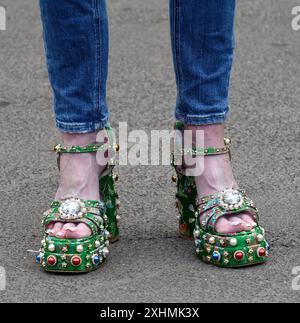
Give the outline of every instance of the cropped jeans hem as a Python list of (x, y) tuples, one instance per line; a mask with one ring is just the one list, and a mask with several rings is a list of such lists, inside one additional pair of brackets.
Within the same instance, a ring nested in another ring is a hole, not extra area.
[(190, 115), (188, 114), (184, 115), (176, 112), (175, 116), (176, 120), (183, 122), (184, 124), (191, 125), (197, 125), (201, 126), (202, 125), (206, 125), (221, 124), (225, 122), (228, 116), (229, 112), (229, 108), (227, 108), (225, 112), (205, 115)]
[(108, 119), (104, 119), (99, 121), (100, 122), (87, 122), (81, 123), (63, 122), (56, 119), (56, 126), (58, 130), (64, 133), (72, 133), (76, 134), (80, 133), (82, 134), (94, 132), (98, 130), (103, 129), (108, 123)]

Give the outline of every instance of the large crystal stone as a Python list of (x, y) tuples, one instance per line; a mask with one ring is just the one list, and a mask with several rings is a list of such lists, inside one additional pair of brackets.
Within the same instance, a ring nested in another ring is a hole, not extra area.
[(224, 196), (224, 201), (226, 204), (233, 205), (239, 204), (241, 201), (242, 197), (240, 193), (232, 191), (228, 192), (226, 192)]
[(63, 204), (61, 208), (62, 215), (70, 218), (72, 217), (76, 217), (80, 211), (80, 206), (79, 202), (73, 201), (68, 201), (64, 203)]

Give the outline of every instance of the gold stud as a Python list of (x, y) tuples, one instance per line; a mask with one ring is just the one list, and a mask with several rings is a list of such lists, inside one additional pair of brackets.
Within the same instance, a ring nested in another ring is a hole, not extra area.
[(231, 143), (231, 139), (229, 138), (224, 138), (224, 142), (226, 146), (229, 146)]
[(57, 152), (55, 153), (59, 152), (60, 148), (61, 150), (61, 145), (59, 144), (55, 146), (54, 146), (53, 150), (55, 151), (53, 152)]
[(174, 174), (171, 179), (172, 179), (172, 182), (176, 183), (177, 182), (177, 178)]
[(118, 144), (116, 144), (115, 148), (116, 152), (119, 152), (120, 150), (120, 145)]

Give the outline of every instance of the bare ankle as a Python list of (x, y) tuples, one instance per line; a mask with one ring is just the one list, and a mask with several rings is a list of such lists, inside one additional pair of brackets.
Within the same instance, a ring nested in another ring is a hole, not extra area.
[(193, 135), (193, 140), (195, 140), (196, 136), (196, 131), (203, 131), (204, 135), (204, 143), (205, 147), (210, 147), (214, 146), (217, 147), (221, 147), (224, 143), (224, 124), (217, 124), (213, 125), (186, 125), (184, 130), (188, 130), (192, 131)]

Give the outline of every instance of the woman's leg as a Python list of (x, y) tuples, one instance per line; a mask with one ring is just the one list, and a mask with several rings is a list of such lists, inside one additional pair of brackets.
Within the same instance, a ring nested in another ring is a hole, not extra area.
[[(228, 114), (229, 94), (229, 84), (234, 52), (234, 30), (235, 0), (170, 0), (171, 29), (172, 43), (178, 91), (176, 110), (176, 119), (186, 123), (185, 129), (192, 130), (195, 134), (196, 130), (204, 130), (205, 147), (222, 147), (224, 143), (224, 122)], [(199, 198), (226, 189), (237, 187), (233, 174), (229, 158), (225, 155), (206, 157), (204, 171), (201, 176), (196, 177), (196, 181)], [(256, 224), (248, 214), (238, 214), (240, 215), (220, 219), (216, 226), (217, 231), (224, 233), (233, 233), (251, 229)]]
[[(96, 142), (96, 135), (106, 124), (108, 120), (108, 110), (106, 100), (106, 84), (108, 69), (108, 21), (105, 0), (40, 0), (41, 15), (43, 24), (46, 54), (49, 76), (54, 96), (54, 108), (57, 128), (61, 131), (63, 141), (66, 146), (85, 145)], [(61, 200), (71, 196), (85, 199), (100, 200), (98, 176), (104, 167), (97, 165), (95, 154), (74, 154), (70, 155), (62, 155), (60, 163), (61, 175), (59, 187), (55, 198)], [(90, 229), (83, 224), (65, 224), (58, 223), (49, 227), (51, 234), (58, 237), (77, 238), (90, 235)]]

